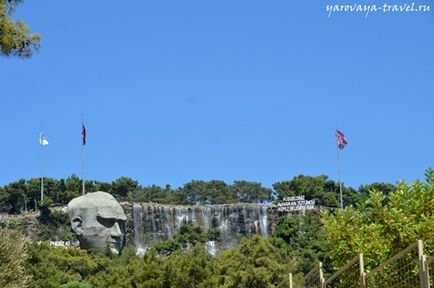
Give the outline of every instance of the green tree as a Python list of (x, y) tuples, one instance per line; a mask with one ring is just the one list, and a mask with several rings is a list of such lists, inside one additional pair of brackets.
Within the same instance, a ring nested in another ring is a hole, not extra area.
[(283, 240), (285, 244), (283, 247), (285, 247), (297, 265), (297, 270), (301, 271), (305, 274), (309, 272), (318, 261), (322, 261), (325, 272), (332, 272), (329, 254), (329, 247), (326, 235), (320, 215), (317, 211), (306, 211), (304, 215), (293, 215), (289, 217), (285, 216), (278, 217), (275, 230), (273, 232), (273, 237)]
[[(187, 204), (193, 205), (198, 204), (202, 204), (202, 205), (207, 203), (207, 201), (210, 201), (206, 185), (207, 186), (205, 181), (198, 180), (194, 180), (190, 182), (185, 184), (184, 185), (181, 190), (183, 191), (179, 194), (184, 194), (186, 197)], [(226, 184), (222, 183), (219, 183), (220, 189), (224, 188)]]
[[(273, 183), (273, 187), (278, 194), (278, 199), (282, 200), (283, 198), (293, 196), (304, 195), (308, 199), (316, 199), (316, 205), (320, 205), (338, 207), (339, 205), (339, 183), (329, 179), (324, 175), (313, 177), (311, 176), (299, 175), (288, 181)], [(343, 186), (343, 196), (344, 206), (356, 204), (359, 199), (357, 192), (352, 188)]]
[(288, 273), (293, 271), (294, 268), (285, 250), (274, 246), (271, 241), (256, 235), (251, 240), (243, 238), (239, 246), (225, 250), (218, 254), (215, 260), (214, 267), (214, 287), (241, 288), (253, 287), (258, 288), (287, 287), (287, 277)]
[(111, 191), (112, 187), (111, 188), (111, 183), (106, 182), (102, 182), (96, 181), (95, 184), (95, 191), (100, 191), (107, 192)]
[(139, 183), (131, 178), (127, 177), (120, 177), (112, 183), (111, 191), (108, 191), (112, 194), (117, 198), (121, 200), (123, 200), (127, 198), (128, 194), (140, 190), (140, 186)]
[(82, 193), (82, 184), (81, 179), (75, 174), (73, 174), (67, 178), (64, 182), (66, 199), (65, 203), (69, 202), (71, 200), (76, 197), (80, 196)]
[(0, 55), (7, 56), (12, 55), (27, 58), (31, 57), (34, 51), (38, 50), (40, 46), (40, 34), (30, 34), (27, 26), (24, 21), (20, 20), (16, 21), (12, 21), (12, 16), (15, 11), (16, 6), (24, 0), (0, 0)]
[(202, 288), (215, 287), (212, 282), (213, 270), (213, 262), (202, 245), (196, 245), (189, 251), (179, 251), (166, 258), (164, 262), (163, 271), (164, 287), (177, 287), (182, 288), (193, 287)]
[(5, 203), (9, 209), (10, 214), (11, 213), (18, 214), (22, 212), (24, 210), (25, 206), (25, 202), (27, 191), (26, 181), (23, 179), (18, 180), (20, 181), (13, 182), (9, 184), (4, 187), (4, 191), (6, 195)]
[(54, 203), (53, 202), (49, 197), (46, 197), (43, 202), (39, 202), (39, 206), (40, 212), (38, 219), (41, 224), (45, 224), (49, 223), (49, 221), (51, 214), (50, 206)]
[(409, 245), (419, 239), (424, 240), (424, 244), (427, 254), (432, 254), (434, 250), (434, 175), (429, 168), (426, 173), (428, 182), (414, 181), (409, 185), (404, 182), (399, 182), (395, 190), (386, 195), (382, 192), (374, 190), (370, 191), (368, 198), (355, 207), (349, 207), (342, 211), (338, 211), (334, 214), (324, 211), (323, 218), (331, 249), (331, 256), (335, 267), (340, 267), (355, 255), (363, 252), (368, 269), (372, 268)]
[(365, 185), (361, 185), (358, 190), (359, 195), (364, 199), (365, 199), (369, 196), (371, 191), (377, 191), (381, 192), (386, 195), (387, 195), (396, 190), (396, 186), (393, 185), (389, 183), (385, 183), (381, 182), (382, 183), (374, 183)]
[(60, 286), (62, 288), (92, 288), (93, 286), (85, 282), (73, 281), (71, 281), (67, 283)]
[(63, 204), (65, 200), (65, 192), (64, 194), (65, 187), (62, 187), (62, 181), (56, 180), (58, 179), (51, 178), (47, 177), (49, 178), (44, 178), (44, 198), (46, 197), (51, 199), (52, 200), (54, 204)]
[(170, 189), (168, 190), (161, 187), (157, 185), (154, 185), (150, 186), (141, 188), (143, 189), (133, 191), (129, 193), (128, 197), (129, 201), (141, 202), (145, 202), (164, 203), (167, 196), (166, 194), (169, 192), (170, 194)]
[(224, 181), (216, 180), (213, 180), (206, 182), (205, 186), (206, 196), (207, 194), (206, 200), (204, 204), (225, 204), (239, 202), (234, 192), (236, 192), (231, 189), (231, 185), (227, 185)]
[(8, 202), (9, 195), (7, 193), (2, 186), (1, 188), (0, 186), (0, 211), (9, 211), (11, 207), (10, 206)]
[[(163, 284), (168, 281), (164, 279), (164, 268), (165, 258), (160, 257), (156, 250), (152, 249), (144, 255), (143, 259), (131, 261), (127, 267), (127, 271), (131, 276), (130, 282), (137, 287), (145, 288), (160, 287), (172, 287)], [(126, 287), (135, 287), (130, 284), (131, 285)]]
[(235, 191), (231, 189), (231, 186), (220, 180), (212, 180), (207, 182), (199, 180), (194, 180), (188, 183), (187, 183), (181, 188), (176, 191), (179, 199), (182, 199), (180, 204), (185, 204), (194, 205), (201, 204), (199, 205), (212, 204), (219, 204), (234, 203), (238, 201), (234, 193)]
[(35, 210), (38, 207), (35, 207), (35, 203), (40, 200), (41, 184), (41, 179), (39, 178), (31, 178), (26, 182), (27, 190), (27, 208)]
[(273, 200), (272, 190), (268, 188), (264, 188), (261, 184), (257, 182), (239, 181), (234, 181), (234, 183), (231, 187), (232, 192), (231, 195), (235, 195), (239, 202), (246, 203), (255, 203), (269, 201)]
[(0, 287), (11, 288), (23, 288), (27, 286), (31, 278), (25, 271), (25, 262), (27, 258), (24, 239), (23, 235), (16, 231), (11, 230), (1, 229), (0, 232)]
[(65, 248), (61, 247), (51, 247), (44, 243), (40, 244), (33, 243), (28, 246), (29, 256), (26, 267), (29, 274), (33, 276), (33, 280), (30, 284), (31, 288), (55, 288), (72, 281), (82, 281), (99, 272), (107, 269), (110, 264), (110, 259), (97, 252), (90, 252), (86, 250), (81, 250), (74, 247)]

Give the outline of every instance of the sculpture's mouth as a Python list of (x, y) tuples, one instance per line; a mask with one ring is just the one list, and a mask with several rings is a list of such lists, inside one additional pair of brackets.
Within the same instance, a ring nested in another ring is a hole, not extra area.
[(118, 247), (120, 246), (120, 242), (118, 241), (107, 241), (107, 244), (111, 247)]
[(112, 254), (118, 255), (120, 252), (121, 247), (120, 242), (114, 241), (107, 241), (106, 243)]
[(119, 255), (120, 253), (120, 251), (116, 248), (115, 247), (111, 247), (110, 249), (111, 253), (115, 255)]

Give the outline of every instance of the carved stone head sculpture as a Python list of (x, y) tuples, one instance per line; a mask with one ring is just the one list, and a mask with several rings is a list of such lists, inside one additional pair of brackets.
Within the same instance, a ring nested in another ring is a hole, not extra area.
[(82, 249), (88, 249), (92, 248), (102, 250), (109, 248), (113, 254), (120, 254), (124, 243), (125, 229), (125, 223), (127, 219), (123, 209), (113, 196), (105, 192), (93, 192), (73, 199), (68, 204), (68, 212), (72, 229), (76, 234)]

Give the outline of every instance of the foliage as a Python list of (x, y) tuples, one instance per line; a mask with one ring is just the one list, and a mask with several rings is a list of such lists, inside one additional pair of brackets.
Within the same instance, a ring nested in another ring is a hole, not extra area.
[(194, 246), (199, 243), (203, 244), (209, 241), (217, 240), (220, 235), (220, 231), (215, 229), (211, 229), (207, 231), (203, 231), (203, 230), (200, 226), (192, 225), (182, 225), (180, 228), (178, 233), (174, 235), (173, 239), (158, 243), (155, 244), (154, 248), (161, 254), (166, 256), (171, 254), (175, 251), (182, 249), (185, 249), (191, 246)]
[(3, 195), (4, 202), (3, 206), (12, 214), (17, 214), (21, 213), (24, 207), (25, 197), (27, 190), (26, 183), (24, 179), (20, 179), (19, 181), (15, 182), (9, 184), (4, 187), (4, 197)]
[(134, 192), (138, 190), (140, 190), (140, 186), (138, 182), (130, 178), (126, 177), (120, 177), (115, 181), (111, 184), (111, 188), (109, 192), (115, 196), (116, 198), (124, 200), (127, 196), (129, 193)]
[(285, 250), (274, 246), (271, 241), (256, 235), (250, 240), (243, 238), (239, 246), (225, 250), (218, 254), (214, 266), (215, 272), (214, 287), (229, 287), (238, 288), (257, 287), (255, 288), (287, 287), (287, 276), (294, 268)]
[[(137, 181), (127, 177), (121, 177), (110, 183), (87, 180), (85, 183), (87, 192), (100, 191), (105, 191), (111, 193), (118, 201), (143, 202), (151, 202), (163, 204), (187, 204), (191, 205), (204, 204), (224, 204), (241, 202), (244, 203), (254, 203), (270, 201), (273, 199), (273, 190), (262, 187), (261, 183), (244, 181), (236, 181), (231, 185), (219, 180), (212, 180), (207, 182), (194, 180), (177, 189), (172, 189), (170, 185), (167, 185), (163, 188), (157, 185), (143, 187)], [(7, 211), (14, 214), (19, 214), (27, 210), (36, 210), (35, 204), (40, 200), (41, 179), (37, 178), (33, 178), (26, 181), (23, 179), (10, 183), (0, 188), (0, 211)], [(51, 201), (50, 205), (64, 205), (74, 198), (82, 195), (82, 181), (77, 175), (73, 174), (66, 179), (62, 179), (44, 178), (44, 200)]]
[(270, 201), (274, 200), (273, 193), (272, 189), (262, 187), (261, 183), (256, 182), (240, 181), (234, 181), (234, 185), (230, 188), (234, 191), (233, 193), (240, 202), (247, 203), (253, 203)]
[[(278, 217), (272, 239), (264, 239), (259, 236), (242, 240), (240, 245), (221, 252), (214, 258), (210, 257), (204, 247), (205, 242), (219, 238), (218, 230), (203, 231), (199, 226), (183, 226), (171, 240), (155, 244), (142, 258), (136, 257), (134, 247), (126, 247), (120, 256), (105, 255), (101, 252), (81, 250), (73, 247), (67, 248), (50, 247), (46, 244), (29, 244), (26, 272), (33, 277), (29, 287), (237, 287), (287, 287), (288, 272), (292, 272), (296, 283), (293, 287), (300, 287), (300, 274), (293, 274), (298, 271), (305, 273), (320, 260), (325, 264), (326, 271), (331, 272), (331, 257), (334, 268), (340, 267), (357, 253), (364, 253), (368, 270), (418, 239), (423, 239), (427, 254), (434, 254), (434, 171), (430, 168), (426, 172), (427, 182), (416, 181), (409, 185), (402, 182), (395, 186), (383, 183), (378, 183), (362, 186), (359, 191), (363, 198), (353, 189), (345, 187), (346, 203), (362, 199), (360, 203), (341, 211), (321, 213), (322, 219), (317, 211), (308, 211), (303, 215), (293, 215), (289, 217)], [(88, 181), (89, 192), (101, 187), (123, 199), (147, 201), (158, 201), (162, 203), (215, 203), (237, 201), (265, 202), (273, 192), (254, 182), (236, 181), (231, 185), (218, 181), (193, 181), (179, 188), (153, 186), (143, 187), (130, 178), (123, 177), (111, 183)], [(46, 200), (40, 207), (45, 223), (40, 230), (45, 238), (67, 237), (68, 220), (66, 214), (50, 207), (49, 200), (68, 201), (57, 191), (71, 191), (80, 188), (80, 179), (74, 175), (67, 179), (48, 181)], [(313, 198), (322, 205), (329, 204), (337, 205), (337, 184), (325, 176), (311, 177), (300, 175), (289, 181), (276, 183), (274, 187), (280, 199), (287, 196), (305, 195), (307, 199)], [(22, 206), (30, 195), (38, 195), (35, 191), (37, 181), (20, 180), (0, 188), (0, 200), (13, 211), (22, 210)], [(13, 206), (11, 199), (22, 200), (21, 204)]]
[[(294, 268), (285, 250), (277, 245), (273, 240), (268, 240), (255, 235), (251, 240), (244, 238), (239, 246), (223, 251), (215, 258), (211, 258), (200, 241), (193, 244), (194, 240), (189, 238), (190, 249), (179, 249), (167, 256), (162, 256), (154, 247), (141, 258), (135, 256), (134, 249), (127, 246), (122, 255), (111, 258), (98, 251), (91, 251), (81, 250), (74, 247), (65, 248), (57, 247), (51, 247), (46, 244), (29, 244), (28, 248), (30, 257), (26, 264), (26, 271), (33, 276), (33, 280), (30, 284), (30, 288), (45, 287), (114, 287), (118, 288), (143, 287), (177, 287), (181, 288), (188, 287), (206, 288), (211, 287), (287, 287), (287, 276), (289, 271), (293, 272)], [(204, 234), (197, 231), (197, 227), (184, 227), (181, 235), (196, 235), (191, 238)]]
[(51, 208), (52, 202), (50, 198), (46, 198), (40, 205), (39, 209), (40, 209), (38, 233), (38, 240), (71, 240), (75, 238), (75, 234), (71, 232), (70, 223), (68, 214), (60, 210), (55, 209)]
[(33, 277), (30, 287), (34, 288), (38, 287), (43, 288), (58, 287), (71, 281), (82, 281), (90, 275), (106, 269), (109, 264), (109, 259), (97, 253), (91, 254), (86, 250), (81, 250), (74, 247), (65, 248), (61, 247), (51, 247), (44, 243), (40, 244), (29, 244), (29, 260), (27, 263), (27, 270)]
[(377, 191), (381, 192), (385, 195), (387, 195), (396, 190), (396, 186), (389, 183), (385, 183), (381, 182), (382, 183), (374, 183), (365, 185), (361, 185), (358, 190), (358, 191), (360, 195), (363, 199), (364, 200), (369, 197), (371, 191)]
[(201, 287), (205, 288), (209, 287), (213, 287), (211, 277), (213, 276), (212, 265), (213, 262), (202, 245), (196, 245), (189, 251), (178, 251), (170, 256), (171, 257), (164, 258), (163, 267), (162, 280), (164, 287)]
[(349, 207), (343, 211), (339, 211), (335, 214), (327, 212), (323, 213), (326, 231), (330, 242), (331, 254), (335, 267), (340, 267), (358, 253), (363, 253), (368, 269), (372, 268), (409, 245), (419, 239), (423, 240), (427, 254), (432, 254), (434, 250), (434, 174), (431, 169), (427, 169), (427, 182), (415, 181), (409, 185), (403, 182), (398, 183), (395, 190), (386, 195), (381, 191), (371, 190), (368, 198), (355, 207)]
[(60, 286), (62, 288), (92, 288), (93, 286), (85, 282), (73, 281), (71, 281), (67, 283)]
[[(340, 200), (339, 199), (339, 183), (329, 179), (324, 175), (313, 177), (311, 176), (299, 175), (288, 181), (273, 183), (273, 187), (278, 194), (278, 199), (281, 200), (286, 197), (304, 195), (308, 199), (316, 199), (316, 205), (320, 205), (334, 207), (339, 207)], [(344, 205), (354, 205), (360, 199), (355, 189), (343, 186), (342, 190)]]
[(171, 193), (171, 189), (170, 185), (166, 185), (165, 189), (157, 185), (151, 185), (153, 186), (144, 187), (141, 189), (137, 189), (133, 191), (128, 193), (128, 200), (132, 202), (148, 202), (165, 203), (163, 202), (172, 203), (176, 203), (172, 199), (168, 199)]
[(20, 287), (27, 287), (30, 280), (30, 276), (26, 274), (24, 267), (27, 257), (23, 235), (16, 231), (12, 230), (1, 229), (0, 232), (0, 287), (11, 288)]
[(48, 197), (43, 200), (45, 201), (40, 202), (39, 205), (40, 212), (39, 219), (40, 223), (45, 224), (46, 224), (49, 222), (51, 214), (51, 211), (49, 207), (52, 205), (53, 201), (49, 198)]
[(12, 20), (12, 16), (15, 11), (16, 5), (24, 1), (22, 0), (2, 0), (0, 3), (0, 55), (7, 56), (12, 55), (25, 58), (31, 57), (34, 51), (39, 49), (40, 45), (40, 34), (29, 34), (29, 29), (24, 21), (20, 20), (15, 22)]
[(60, 227), (70, 225), (69, 217), (68, 214), (60, 210), (52, 210), (49, 216), (48, 221), (52, 226), (56, 227)]
[(192, 181), (184, 185), (179, 191), (181, 195), (185, 195), (184, 201), (188, 204), (193, 204), (191, 205), (200, 204), (222, 204), (226, 202), (223, 200), (229, 196), (229, 186), (225, 182), (218, 180), (213, 180), (208, 182), (200, 181)]
[(327, 240), (327, 236), (324, 230), (320, 215), (317, 211), (306, 211), (304, 215), (281, 216), (277, 220), (276, 227), (272, 235), (284, 243), (282, 246), (287, 249), (291, 257), (297, 266), (297, 270), (307, 274), (320, 260), (323, 264), (323, 268), (327, 274), (331, 272), (331, 264), (329, 256), (329, 246)]
[(60, 181), (64, 184), (60, 186), (64, 189), (62, 189), (60, 194), (65, 196), (63, 197), (66, 197), (59, 203), (66, 203), (68, 202), (74, 198), (80, 196), (82, 193), (82, 184), (81, 180), (77, 175), (73, 174), (70, 176), (65, 180), (61, 179)]
[(8, 206), (7, 199), (9, 198), (9, 194), (5, 191), (3, 187), (0, 187), (0, 211), (9, 211), (10, 209), (9, 204)]

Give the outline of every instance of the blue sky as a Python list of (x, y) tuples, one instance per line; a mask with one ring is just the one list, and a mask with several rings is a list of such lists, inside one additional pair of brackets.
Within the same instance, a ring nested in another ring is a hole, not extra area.
[[(257, 181), (268, 187), (278, 181), (288, 180), (299, 174), (314, 176), (324, 174), (337, 180), (337, 151), (333, 132), (337, 126), (345, 133), (349, 143), (342, 153), (343, 182), (356, 188), (363, 184), (423, 178), (424, 169), (434, 166), (434, 77), (434, 12), (388, 13), (335, 13), (328, 17), (325, 5), (357, 2), (331, 1), (186, 0), (180, 1), (42, 1), (27, 0), (17, 8), (15, 18), (24, 19), (33, 31), (42, 34), (42, 48), (31, 60), (0, 57), (1, 110), (0, 121), (2, 130), (0, 186), (19, 179), (40, 177), (40, 153), (38, 134), (42, 127), (50, 144), (45, 148), (45, 176), (63, 179), (74, 173), (81, 176), (81, 118), (83, 114), (88, 136), (85, 150), (87, 178), (102, 181), (112, 181), (122, 176), (132, 177), (144, 185), (156, 184), (177, 187), (194, 179), (206, 180), (219, 179), (230, 183), (235, 180)], [(385, 2), (364, 0), (362, 4), (383, 4)], [(427, 0), (416, 4), (434, 4)], [(400, 5), (405, 1), (389, 2)]]

